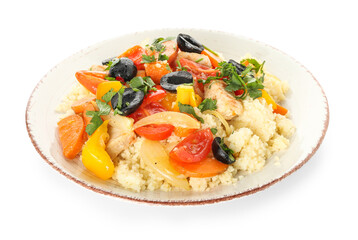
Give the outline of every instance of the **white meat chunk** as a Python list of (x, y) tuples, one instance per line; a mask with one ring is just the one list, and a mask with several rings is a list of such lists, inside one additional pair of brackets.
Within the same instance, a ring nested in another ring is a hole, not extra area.
[(237, 100), (225, 90), (226, 85), (227, 84), (222, 81), (216, 81), (208, 85), (207, 83), (205, 86), (205, 98), (217, 99), (217, 110), (226, 120), (230, 120), (234, 118), (236, 116), (242, 114), (243, 110), (243, 107), (242, 102)]
[(136, 136), (133, 129), (133, 125), (134, 119), (118, 115), (113, 115), (113, 112), (111, 112), (110, 115), (104, 116), (105, 120), (110, 119), (109, 123), (108, 132), (110, 137), (107, 143), (106, 150), (112, 160), (115, 158), (131, 144), (135, 140)]
[(190, 60), (211, 68), (212, 66), (211, 62), (210, 61), (209, 57), (203, 54), (194, 53), (186, 52), (181, 52), (183, 51), (179, 52), (176, 60), (178, 60), (182, 58)]

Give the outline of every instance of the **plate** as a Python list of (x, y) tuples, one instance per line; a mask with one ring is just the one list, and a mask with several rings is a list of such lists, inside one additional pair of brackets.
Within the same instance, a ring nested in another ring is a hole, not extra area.
[[(28, 133), (34, 146), (43, 159), (52, 167), (69, 179), (93, 191), (115, 197), (142, 202), (171, 205), (189, 205), (211, 203), (232, 199), (251, 194), (264, 189), (283, 179), (298, 169), (312, 157), (319, 147), (323, 140), (329, 123), (329, 109), (327, 99), (323, 90), (318, 82), (310, 72), (301, 64), (288, 55), (277, 49), (261, 42), (244, 37), (218, 31), (191, 29), (162, 29), (134, 33), (107, 40), (85, 49), (71, 56), (50, 70), (36, 86), (28, 102), (26, 113), (26, 122)], [(55, 109), (76, 81), (74, 75), (77, 70), (89, 68), (92, 64), (99, 63), (104, 59), (122, 52), (146, 39), (153, 39), (160, 36), (175, 36), (179, 33), (187, 33), (210, 48), (222, 53), (226, 59), (239, 59), (248, 53), (257, 58), (266, 61), (265, 66), (267, 71), (288, 82), (291, 89), (283, 105), (291, 111), (291, 118), (297, 129), (287, 150), (279, 154), (280, 160), (280, 166), (274, 165), (273, 157), (268, 160), (264, 168), (260, 171), (246, 176), (235, 185), (221, 186), (207, 192), (179, 191), (166, 192), (158, 191), (144, 191), (139, 193), (124, 189), (117, 185), (113, 180), (103, 181), (95, 177), (85, 169), (80, 160), (68, 161), (63, 156), (56, 129), (58, 118)]]

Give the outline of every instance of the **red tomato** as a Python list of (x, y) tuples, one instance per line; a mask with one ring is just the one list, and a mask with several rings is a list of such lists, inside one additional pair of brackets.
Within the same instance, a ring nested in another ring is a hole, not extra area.
[(157, 141), (167, 139), (172, 133), (174, 129), (174, 126), (169, 124), (151, 124), (153, 125), (149, 125), (137, 128), (135, 131), (137, 134), (150, 140)]
[(190, 163), (199, 162), (205, 159), (208, 155), (211, 150), (211, 146), (213, 141), (213, 137), (212, 133), (210, 129), (203, 129), (205, 130), (200, 130), (192, 133), (177, 145), (173, 149), (170, 153), (170, 158), (178, 162)]
[(106, 76), (106, 73), (102, 72), (98, 72), (82, 70), (83, 71), (80, 71), (76, 72), (75, 76), (80, 84), (86, 88), (88, 90), (94, 94), (96, 94), (97, 88), (100, 83), (108, 81), (103, 78)]
[(155, 88), (158, 90), (154, 91), (149, 91), (149, 94), (146, 95), (143, 101), (142, 105), (144, 106), (148, 104), (153, 102), (157, 102), (161, 100), (165, 97), (167, 93), (166, 92), (160, 85), (156, 85)]
[(206, 66), (184, 58), (179, 59), (181, 66), (186, 68), (188, 72), (192, 73), (194, 77), (195, 77), (198, 79), (202, 79), (206, 80), (208, 76), (216, 76), (217, 73), (219, 73), (219, 70), (213, 69)]
[(160, 103), (156, 102), (153, 102), (143, 106), (143, 104), (133, 113), (127, 116), (134, 119), (134, 122), (136, 122), (141, 119), (147, 116), (160, 112), (167, 111)]
[(137, 45), (129, 49), (120, 55), (119, 58), (122, 57), (126, 57), (132, 60), (136, 66), (138, 70), (143, 70), (144, 68), (144, 63), (142, 63), (142, 55), (145, 54), (145, 51), (141, 46)]
[(239, 96), (243, 94), (244, 92), (244, 90), (240, 90), (242, 89), (235, 91), (234, 90), (234, 94), (237, 96)]
[(205, 159), (199, 162), (187, 163), (180, 162), (170, 158), (170, 162), (174, 169), (178, 172), (182, 174), (187, 177), (203, 178), (208, 177), (212, 177), (224, 172), (227, 168), (229, 166), (225, 164), (220, 162), (215, 159), (211, 158), (205, 158)]

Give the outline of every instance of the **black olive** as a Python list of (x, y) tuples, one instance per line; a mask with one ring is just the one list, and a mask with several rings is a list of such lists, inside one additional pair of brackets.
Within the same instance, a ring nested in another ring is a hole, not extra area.
[(177, 43), (180, 50), (186, 52), (200, 53), (204, 50), (204, 46), (189, 35), (180, 33), (177, 37)]
[(108, 65), (110, 61), (111, 62), (115, 57), (111, 57), (113, 58), (109, 58), (102, 60), (102, 65)]
[(161, 78), (160, 83), (161, 87), (170, 92), (176, 92), (176, 88), (180, 85), (184, 84), (188, 84), (193, 83), (193, 78), (192, 74), (186, 71), (179, 71), (175, 72), (172, 72), (165, 75)]
[(130, 80), (135, 77), (137, 73), (137, 69), (133, 61), (128, 58), (120, 58), (118, 63), (115, 63), (117, 64), (111, 66), (109, 72), (109, 77), (115, 77), (113, 78), (119, 77), (123, 78), (126, 82)]
[(227, 62), (230, 63), (234, 66), (236, 67), (236, 71), (238, 74), (239, 76), (246, 68), (247, 67), (239, 63), (234, 60), (231, 59)]
[[(123, 112), (119, 115), (126, 116), (136, 111), (142, 103), (144, 98), (144, 93), (141, 91), (135, 91), (131, 88), (126, 88), (123, 93), (122, 100), (122, 102), (120, 111)], [(112, 97), (111, 102), (113, 109), (117, 109), (119, 94), (117, 93)]]
[(223, 146), (226, 150), (227, 149), (229, 148), (224, 144), (226, 143), (222, 143), (222, 139), (220, 137), (216, 137), (212, 143), (212, 151), (215, 158), (216, 159), (221, 162), (225, 164), (231, 164), (235, 162), (235, 159), (231, 153), (229, 153), (223, 149)]

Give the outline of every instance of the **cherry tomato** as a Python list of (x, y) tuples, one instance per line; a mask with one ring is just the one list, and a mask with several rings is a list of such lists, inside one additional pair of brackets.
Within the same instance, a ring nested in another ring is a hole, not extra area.
[(168, 110), (169, 111), (174, 111), (174, 106), (177, 99), (177, 94), (167, 92), (166, 96), (160, 101), (160, 102), (164, 108)]
[(137, 45), (131, 48), (130, 48), (120, 55), (119, 58), (124, 57), (126, 57), (132, 60), (139, 71), (144, 69), (144, 63), (142, 63), (142, 54), (145, 54), (145, 51), (141, 46)]
[(141, 119), (147, 116), (160, 112), (167, 111), (160, 103), (156, 102), (153, 102), (143, 106), (143, 104), (133, 113), (127, 116), (134, 119), (134, 122), (136, 122)]
[(244, 92), (244, 90), (240, 89), (241, 90), (234, 91), (234, 94), (237, 96), (239, 96), (243, 94)]
[(153, 102), (157, 102), (161, 100), (165, 97), (167, 93), (166, 92), (160, 85), (156, 85), (155, 88), (158, 90), (154, 91), (150, 90), (148, 94), (145, 97), (142, 104), (144, 106), (148, 104)]
[(210, 151), (213, 140), (213, 135), (210, 129), (203, 129), (205, 130), (200, 130), (192, 133), (177, 145), (173, 149), (169, 154), (170, 158), (178, 162), (190, 163), (199, 162), (205, 159), (208, 155)]
[(203, 160), (199, 162), (188, 163), (180, 162), (174, 159), (170, 158), (170, 162), (173, 167), (177, 172), (182, 174), (187, 177), (189, 177), (202, 178), (215, 176), (219, 174), (224, 172), (227, 169), (228, 165), (220, 162), (215, 159), (211, 158), (206, 158)]
[(172, 133), (174, 129), (174, 126), (169, 124), (151, 124), (153, 125), (149, 125), (137, 128), (135, 131), (137, 134), (150, 140), (157, 141), (167, 139)]

